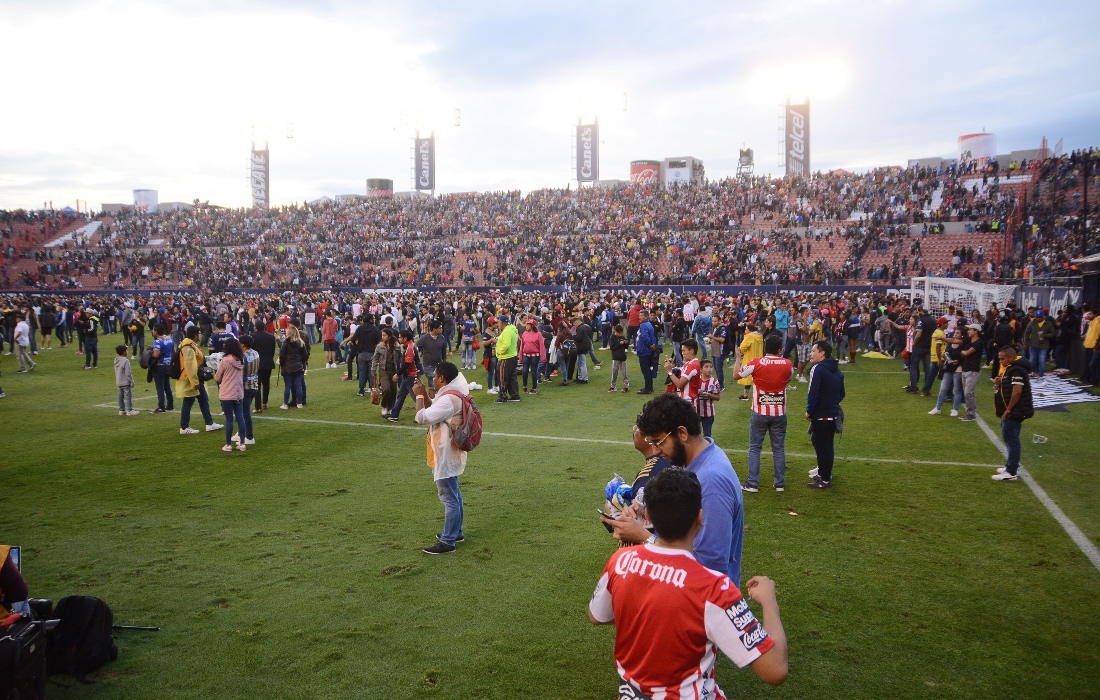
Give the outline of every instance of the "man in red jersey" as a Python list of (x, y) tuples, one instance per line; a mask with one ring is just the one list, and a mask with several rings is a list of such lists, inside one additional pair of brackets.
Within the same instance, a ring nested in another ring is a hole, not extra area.
[(670, 380), (681, 397), (694, 404), (698, 395), (701, 382), (701, 365), (698, 359), (698, 343), (693, 339), (686, 339), (681, 345), (681, 351), (683, 355), (684, 363), (678, 376), (673, 373), (673, 362), (672, 358), (666, 358), (664, 368)]
[(765, 435), (770, 435), (774, 467), (773, 485), (778, 493), (784, 491), (786, 463), (785, 458), (785, 436), (787, 428), (786, 403), (787, 386), (794, 374), (792, 363), (781, 355), (783, 341), (780, 336), (773, 334), (765, 338), (764, 347), (765, 355), (752, 360), (739, 370), (738, 375), (743, 378), (751, 376), (753, 384), (752, 406), (748, 455), (748, 475), (742, 490), (749, 493), (758, 493), (762, 445)]
[(589, 606), (589, 618), (595, 624), (616, 624), (615, 658), (620, 681), (619, 700), (660, 698), (674, 700), (726, 697), (714, 681), (715, 646), (740, 667), (749, 665), (764, 682), (779, 686), (788, 675), (788, 647), (776, 601), (774, 581), (760, 575), (747, 581), (746, 591), (763, 609), (763, 625), (753, 614), (736, 584), (726, 575), (700, 565), (692, 554), (693, 539), (702, 526), (701, 489), (696, 475), (683, 469), (669, 468), (652, 478), (646, 486), (646, 509), (657, 534), (654, 542), (618, 550), (608, 561)]

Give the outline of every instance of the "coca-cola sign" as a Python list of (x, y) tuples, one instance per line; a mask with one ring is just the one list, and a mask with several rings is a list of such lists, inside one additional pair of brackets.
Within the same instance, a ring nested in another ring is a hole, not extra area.
[(630, 165), (630, 177), (631, 183), (636, 185), (651, 186), (657, 185), (660, 180), (660, 175), (661, 165), (660, 161), (644, 160), (632, 161)]
[(809, 101), (801, 105), (786, 105), (785, 134), (785, 162), (787, 175), (807, 176), (810, 172), (810, 154)]
[(576, 126), (576, 178), (578, 182), (595, 182), (599, 180), (599, 159), (598, 155), (599, 129), (598, 124), (581, 124)]
[(434, 134), (427, 138), (416, 138), (414, 147), (415, 153), (415, 178), (416, 182), (415, 189), (419, 191), (435, 191), (435, 142)]
[(251, 173), (252, 202), (254, 207), (266, 208), (269, 204), (270, 198), (269, 177), (270, 173), (269, 150), (260, 150), (252, 149), (251, 156), (251, 163), (250, 167)]

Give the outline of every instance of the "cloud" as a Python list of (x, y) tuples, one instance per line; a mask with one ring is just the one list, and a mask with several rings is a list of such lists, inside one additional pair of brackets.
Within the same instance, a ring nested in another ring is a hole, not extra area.
[[(1100, 4), (1077, 1), (1035, 8), (1033, 1), (1005, 0), (992, 11), (987, 3), (807, 0), (784, 3), (650, 2), (468, 3), (216, 0), (140, 4), (129, 0), (41, 0), (35, 3), (0, 2), (0, 59), (6, 67), (6, 93), (18, 97), (5, 111), (0, 154), (0, 207), (37, 206), (44, 200), (129, 201), (131, 188), (159, 188), (162, 200), (206, 199), (235, 207), (248, 204), (248, 142), (255, 135), (271, 140), (273, 200), (277, 203), (362, 191), (367, 177), (390, 177), (398, 190), (408, 187), (413, 124), (437, 129), (440, 189), (448, 191), (564, 186), (572, 175), (572, 129), (579, 114), (600, 116), (602, 177), (626, 178), (629, 160), (691, 154), (704, 159), (710, 178), (731, 175), (742, 144), (755, 148), (758, 172), (778, 172), (776, 116), (783, 97), (812, 97), (811, 152), (814, 169), (902, 164), (909, 158), (952, 153), (957, 135), (985, 127), (999, 134), (1001, 151), (1035, 146), (1042, 135), (1065, 135), (1067, 148), (1100, 144), (1100, 80), (1091, 69), (1099, 54), (1090, 32), (1100, 18)], [(461, 127), (452, 126), (454, 108), (461, 109)]]

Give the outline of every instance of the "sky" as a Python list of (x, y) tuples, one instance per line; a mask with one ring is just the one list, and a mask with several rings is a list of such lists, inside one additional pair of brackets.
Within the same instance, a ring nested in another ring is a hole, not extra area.
[(1100, 22), (1100, 4), (1094, 0), (973, 2), (966, 0), (809, 0), (717, 2), (389, 2), (330, 0), (194, 0), (190, 2), (110, 0), (0, 0), (0, 54), (5, 99), (0, 114), (0, 209), (133, 203), (133, 189), (157, 189), (160, 202), (201, 200), (232, 207), (250, 205), (249, 152), (253, 137), (270, 144), (272, 203), (283, 204), (342, 194), (363, 194), (367, 178), (393, 178), (397, 191), (410, 189), (413, 129), (434, 130), (437, 140), (437, 192), (565, 187), (573, 176), (574, 128), (579, 118), (600, 121), (600, 174), (603, 179), (628, 178), (630, 160), (696, 156), (712, 179), (735, 174), (739, 147), (754, 148), (757, 173), (780, 174), (778, 118), (783, 100), (811, 98), (811, 166), (813, 170), (903, 165), (911, 158), (955, 155), (957, 136), (984, 130), (996, 134), (999, 154), (1063, 139), (1066, 150), (1100, 145), (1100, 48), (1093, 31)]

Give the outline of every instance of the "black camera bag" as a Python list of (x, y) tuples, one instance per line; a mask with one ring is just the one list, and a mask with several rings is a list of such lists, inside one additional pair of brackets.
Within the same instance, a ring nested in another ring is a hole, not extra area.
[(109, 606), (98, 598), (86, 596), (68, 596), (59, 600), (51, 619), (59, 620), (56, 628), (52, 631), (47, 655), (49, 672), (71, 674), (79, 678), (116, 659), (118, 652), (112, 637), (113, 614)]
[(47, 674), (46, 649), (46, 639), (40, 622), (22, 620), (5, 627), (0, 627), (0, 700), (15, 698), (22, 700), (40, 700), (45, 698)]

